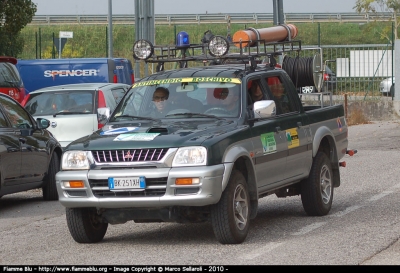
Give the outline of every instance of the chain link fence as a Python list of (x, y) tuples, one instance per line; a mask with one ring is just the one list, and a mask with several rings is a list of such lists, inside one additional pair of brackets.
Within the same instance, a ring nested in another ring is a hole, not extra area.
[[(386, 40), (377, 37), (376, 33), (366, 34), (364, 25), (348, 23), (300, 23), (296, 25), (299, 30), (299, 36), (295, 38), (302, 41), (302, 47), (321, 46), (323, 54), (323, 59), (336, 76), (336, 85), (334, 90), (326, 90), (338, 94), (350, 93), (365, 96), (383, 96), (379, 90), (379, 85), (382, 80), (394, 75), (394, 58), (393, 45), (389, 43), (381, 43)], [(27, 59), (72, 58), (108, 57), (108, 33), (106, 25), (81, 25), (28, 26), (21, 32), (24, 42), (24, 50), (18, 58)], [(155, 35), (156, 44), (173, 44), (177, 33), (183, 30), (190, 33), (191, 43), (200, 43), (206, 30), (212, 30), (212, 34), (226, 36), (251, 26), (238, 24), (226, 25), (218, 24), (156, 26)], [(129, 59), (134, 63), (135, 61), (132, 56), (132, 47), (135, 35), (135, 25), (118, 25), (113, 26), (113, 57), (121, 57)], [(67, 40), (60, 57), (57, 47), (59, 31), (73, 31), (73, 38)], [(144, 68), (142, 64), (141, 71), (147, 69), (150, 74), (156, 71), (151, 66)], [(250, 27), (259, 28), (269, 27), (273, 24), (260, 24)], [(390, 22), (383, 22), (381, 28), (390, 28)]]

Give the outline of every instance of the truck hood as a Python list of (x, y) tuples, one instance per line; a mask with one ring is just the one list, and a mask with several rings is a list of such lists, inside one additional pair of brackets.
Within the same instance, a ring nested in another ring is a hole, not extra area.
[(66, 150), (109, 150), (124, 149), (147, 148), (167, 148), (187, 146), (196, 146), (200, 145), (205, 141), (220, 137), (227, 134), (231, 134), (235, 131), (240, 130), (242, 126), (237, 126), (237, 121), (229, 120), (190, 119), (190, 120), (173, 121), (164, 120), (156, 121), (113, 123), (107, 124), (101, 129), (89, 135), (76, 140), (66, 147)]

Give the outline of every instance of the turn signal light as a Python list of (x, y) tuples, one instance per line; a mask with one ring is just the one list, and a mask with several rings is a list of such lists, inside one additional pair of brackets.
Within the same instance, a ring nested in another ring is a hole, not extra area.
[(199, 178), (178, 178), (175, 180), (175, 184), (178, 185), (190, 185), (199, 184), (200, 180)]
[(84, 188), (84, 182), (82, 181), (67, 181), (69, 182), (64, 182), (64, 187), (69, 188)]

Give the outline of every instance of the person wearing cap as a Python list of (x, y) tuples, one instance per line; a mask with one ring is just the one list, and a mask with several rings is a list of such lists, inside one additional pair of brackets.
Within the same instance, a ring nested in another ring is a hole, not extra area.
[(219, 100), (220, 100), (220, 105), (225, 109), (231, 114), (236, 116), (238, 113), (239, 105), (239, 101), (238, 90), (235, 88), (227, 89), (229, 88), (216, 88), (214, 92), (214, 97)]
[(267, 79), (268, 85), (270, 89), (277, 107), (277, 114), (287, 113), (290, 112), (289, 106), (287, 101), (287, 97), (285, 95), (285, 90), (283, 85), (278, 77), (271, 77)]

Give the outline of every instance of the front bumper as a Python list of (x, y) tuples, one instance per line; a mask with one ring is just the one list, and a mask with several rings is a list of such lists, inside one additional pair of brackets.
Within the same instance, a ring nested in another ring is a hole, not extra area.
[[(157, 208), (173, 206), (203, 206), (218, 203), (222, 193), (225, 169), (232, 166), (222, 164), (213, 166), (169, 168), (129, 169), (114, 169), (100, 170), (100, 169), (77, 171), (61, 171), (56, 174), (56, 184), (60, 202), (63, 206), (71, 208), (84, 207), (109, 208)], [(137, 176), (144, 176), (148, 182), (144, 191), (121, 192), (115, 192), (108, 189), (107, 181), (109, 177), (135, 177)], [(200, 183), (196, 185), (175, 185), (175, 178), (187, 178), (189, 177), (196, 177), (200, 178)], [(84, 188), (66, 188), (63, 182), (72, 181), (84, 181)]]

